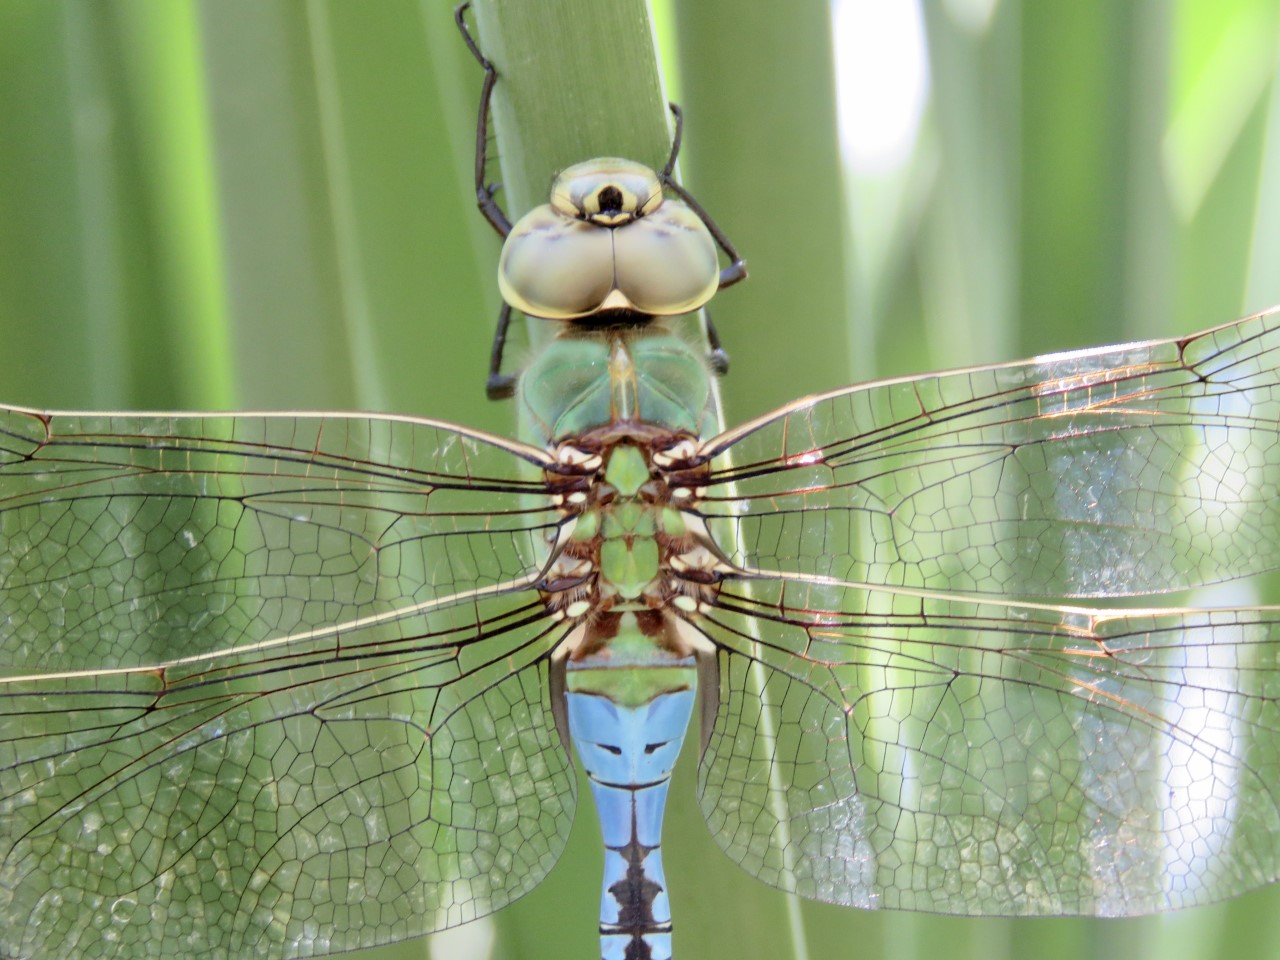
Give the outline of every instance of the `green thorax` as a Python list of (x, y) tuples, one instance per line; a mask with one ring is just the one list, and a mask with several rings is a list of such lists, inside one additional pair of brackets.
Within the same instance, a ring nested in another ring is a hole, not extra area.
[(619, 442), (608, 450), (594, 501), (576, 520), (573, 537), (578, 549), (585, 549), (598, 567), (597, 602), (612, 607), (639, 609), (660, 607), (664, 602), (662, 568), (664, 549), (673, 538), (684, 534), (684, 525), (678, 513), (654, 495), (662, 487), (654, 481), (648, 459), (639, 447), (629, 442)]
[(631, 440), (620, 440), (608, 449), (588, 506), (576, 519), (567, 552), (590, 563), (597, 573), (593, 593), (594, 613), (584, 620), (584, 635), (569, 659), (570, 690), (605, 696), (620, 705), (638, 706), (660, 693), (687, 687), (692, 681), (692, 649), (675, 627), (671, 572), (665, 568), (671, 555), (687, 545), (687, 526), (679, 511), (667, 503), (666, 486), (655, 473), (644, 446)]
[(692, 548), (691, 534), (662, 469), (655, 467), (653, 457), (681, 439), (704, 434), (714, 426), (710, 375), (700, 354), (656, 320), (642, 325), (570, 326), (526, 367), (518, 387), (524, 427), (537, 435), (529, 439), (582, 451), (582, 463), (598, 458), (565, 506), (572, 519), (572, 533), (559, 544), (560, 555), (549, 569), (544, 597), (551, 607), (578, 621), (566, 660), (569, 692), (602, 696), (619, 706), (638, 707), (667, 692), (693, 688), (694, 650), (680, 623), (690, 605), (670, 561)]
[(628, 325), (584, 330), (570, 326), (533, 359), (520, 377), (519, 393), (525, 427), (538, 435), (530, 441), (544, 443), (584, 434), (594, 428), (626, 422), (641, 422), (688, 434), (703, 436), (712, 428), (710, 373), (694, 348), (663, 327), (658, 320), (642, 326)]

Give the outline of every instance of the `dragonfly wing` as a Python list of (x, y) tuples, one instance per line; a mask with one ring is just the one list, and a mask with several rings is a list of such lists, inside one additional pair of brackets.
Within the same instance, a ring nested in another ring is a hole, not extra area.
[(549, 709), (546, 659), (561, 633), (531, 588), (555, 515), (522, 448), (442, 424), (344, 417), (52, 417), (8, 410), (0, 449), (0, 956), (49, 957), (137, 954), (303, 957), (393, 941), (481, 916), (527, 891), (545, 875), (565, 843), (574, 806), (574, 782)]
[(827, 902), (972, 915), (1131, 915), (1212, 902), (1261, 886), (1280, 875), (1280, 764), (1280, 609), (1105, 611), (959, 598), (830, 582), (778, 580), (729, 587), (703, 626), (720, 647), (722, 685), (717, 718), (700, 766), (700, 803), (721, 848), (753, 874), (778, 887)]
[(872, 583), (1009, 595), (1099, 597), (1167, 591), (1277, 568), (1280, 559), (1280, 311), (1272, 311), (1184, 339), (1140, 343), (866, 385), (802, 400), (704, 443), (704, 454), (714, 460), (700, 502), (718, 542), (743, 566)]
[(546, 456), (531, 448), (435, 422), (367, 416), (73, 415), (0, 408), (0, 624), (0, 669), (67, 670), (147, 665), (289, 635), (317, 626), (397, 614), (433, 599), (524, 575), (545, 555), (545, 539), (558, 520), (535, 466), (522, 456)]

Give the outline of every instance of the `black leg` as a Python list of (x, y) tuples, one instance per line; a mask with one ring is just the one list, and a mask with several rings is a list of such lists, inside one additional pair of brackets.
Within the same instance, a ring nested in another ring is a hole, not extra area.
[(702, 312), (705, 324), (705, 332), (710, 349), (708, 357), (708, 364), (713, 373), (719, 376), (724, 376), (729, 371), (729, 358), (727, 352), (722, 348), (718, 332), (713, 322), (709, 311), (704, 307)]
[[(696, 200), (673, 179), (673, 172), (682, 142), (683, 116), (681, 109), (673, 102), (668, 105), (675, 120), (675, 127), (670, 155), (660, 175), (663, 183), (691, 208), (708, 229), (717, 243), (731, 262), (720, 271), (719, 290), (747, 278), (746, 264), (729, 239)], [(705, 330), (710, 348), (708, 359), (710, 369), (719, 376), (728, 372), (729, 359), (720, 342), (719, 335), (709, 314), (704, 308)]]
[(491, 348), (489, 372), (486, 383), (486, 394), (490, 400), (509, 399), (514, 393), (516, 377), (501, 372), (502, 361), (512, 310), (511, 306), (504, 303), (501, 309)]
[(465, 14), (470, 5), (469, 0), (455, 8), (455, 20), (465, 43), (485, 72), (478, 117), (475, 159), (475, 184), (478, 208), (502, 238), (506, 238), (511, 229), (511, 223), (494, 198), (498, 186), (485, 183), (486, 172), (490, 105), (493, 91), (498, 76), (495, 68), (483, 55), (474, 40), (466, 23)]
[[(696, 200), (675, 179), (676, 157), (680, 156), (680, 145), (685, 132), (685, 113), (675, 104), (667, 104), (676, 120), (676, 130), (671, 139), (671, 156), (667, 156), (667, 165), (662, 167), (662, 182), (693, 211), (703, 223), (730, 262), (721, 271), (720, 290), (746, 279), (746, 263), (731, 240)], [(707, 324), (707, 342), (710, 347), (710, 355), (706, 358), (713, 372), (722, 376), (728, 372), (728, 355), (719, 341), (719, 335), (707, 310), (702, 310)]]
[(679, 106), (670, 101), (668, 105), (675, 121), (675, 127), (671, 150), (668, 160), (660, 174), (660, 179), (665, 183), (671, 183), (675, 164), (677, 160), (682, 143), (683, 121), (683, 113)]
[(669, 187), (683, 202), (691, 208), (708, 229), (717, 243), (731, 262), (720, 272), (719, 289), (735, 284), (748, 276), (745, 262), (727, 236), (701, 206), (673, 177), (673, 171), (682, 142), (683, 116), (681, 109), (674, 103), (668, 103), (675, 120), (675, 129), (671, 152), (666, 165), (661, 172), (660, 177), (665, 186)]
[[(486, 183), (486, 173), (490, 107), (493, 90), (498, 76), (496, 70), (479, 49), (466, 23), (465, 15), (470, 5), (469, 0), (455, 8), (455, 20), (466, 45), (485, 72), (477, 124), (475, 163), (475, 185), (478, 209), (504, 240), (511, 231), (511, 223), (494, 198), (498, 186)], [(516, 377), (501, 373), (503, 355), (510, 323), (511, 307), (504, 303), (500, 312), (492, 343), (488, 375), (486, 381), (486, 394), (491, 401), (513, 397)]]

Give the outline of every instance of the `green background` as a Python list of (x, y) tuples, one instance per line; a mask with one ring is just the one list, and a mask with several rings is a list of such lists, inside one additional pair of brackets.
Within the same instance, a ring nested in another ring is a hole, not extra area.
[[(498, 243), (471, 203), (471, 156), (480, 72), (457, 38), (445, 0), (207, 0), (0, 0), (0, 400), (59, 408), (354, 408), (419, 413), (509, 433), (511, 408), (484, 401), (483, 374), (498, 300), (493, 279)], [(734, 367), (723, 383), (725, 417), (731, 424), (803, 394), (868, 379), (1114, 341), (1190, 332), (1280, 302), (1280, 5), (1274, 0), (1029, 3), (950, 0), (925, 6), (932, 90), (915, 155), (901, 171), (879, 181), (841, 175), (827, 4), (674, 0), (658, 14), (663, 77), (687, 113), (683, 179), (746, 254), (753, 278), (713, 304)], [(684, 766), (665, 843), (681, 957), (721, 958), (1190, 958), (1273, 956), (1280, 950), (1280, 888), (1169, 917), (1114, 921), (979, 921), (851, 911), (792, 901), (750, 878), (718, 853), (698, 819)], [(486, 44), (513, 87), (497, 103), (506, 198), (529, 203), (557, 165), (607, 150), (659, 162), (662, 94), (650, 72), (649, 33), (632, 0), (486, 4), (480, 12)], [(590, 811), (584, 809), (565, 860), (535, 893), (458, 940), (435, 942), (435, 956), (481, 959), (476, 942), (495, 932), (493, 956), (513, 959), (594, 957), (599, 861)], [(420, 941), (369, 953), (370, 957), (423, 957)]]

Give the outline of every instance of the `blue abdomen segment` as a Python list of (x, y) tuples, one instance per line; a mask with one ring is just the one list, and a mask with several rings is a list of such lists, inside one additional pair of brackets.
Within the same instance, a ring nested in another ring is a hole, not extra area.
[(645, 667), (573, 669), (566, 698), (569, 728), (578, 756), (589, 776), (606, 848), (600, 922), (602, 960), (668, 960), (671, 956), (671, 916), (661, 855), (660, 840), (669, 780), (685, 736), (695, 700), (696, 671), (690, 661), (685, 669), (664, 669), (666, 677), (679, 677), (680, 684), (641, 703), (618, 703), (605, 692), (584, 692), (584, 687), (604, 691), (613, 684), (587, 682), (587, 674), (603, 677), (626, 669), (644, 671)]

